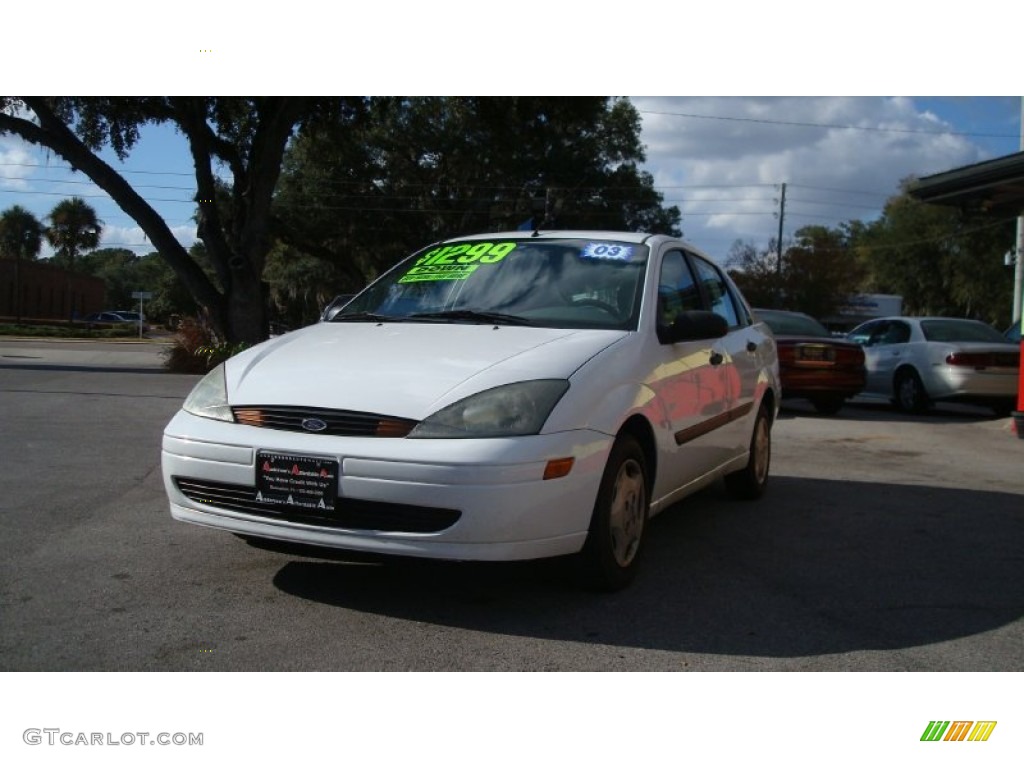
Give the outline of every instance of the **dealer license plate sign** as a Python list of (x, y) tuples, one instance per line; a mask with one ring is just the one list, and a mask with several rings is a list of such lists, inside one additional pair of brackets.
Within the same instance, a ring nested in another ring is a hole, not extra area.
[(336, 460), (297, 455), (258, 451), (256, 458), (256, 501), (261, 504), (278, 505), (314, 510), (333, 510), (338, 488), (339, 464)]
[(822, 345), (803, 344), (797, 347), (798, 359), (802, 361), (813, 362), (835, 362), (835, 349)]

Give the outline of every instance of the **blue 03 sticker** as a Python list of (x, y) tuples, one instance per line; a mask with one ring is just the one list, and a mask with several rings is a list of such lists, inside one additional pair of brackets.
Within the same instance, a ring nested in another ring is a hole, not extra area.
[(581, 258), (604, 259), (620, 260), (627, 261), (631, 259), (633, 251), (632, 247), (623, 245), (604, 243), (589, 243), (582, 248), (580, 255)]

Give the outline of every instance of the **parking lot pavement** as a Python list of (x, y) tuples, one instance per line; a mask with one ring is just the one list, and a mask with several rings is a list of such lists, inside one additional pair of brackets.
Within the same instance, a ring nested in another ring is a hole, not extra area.
[(911, 415), (898, 413), (886, 402), (864, 398), (855, 400), (834, 416), (821, 417), (798, 401), (783, 407), (779, 424), (781, 438), (776, 441), (777, 453), (789, 472), (797, 476), (822, 477), (837, 479), (882, 479), (905, 484), (926, 484), (979, 490), (1005, 490), (1012, 493), (1024, 493), (1024, 441), (1016, 438), (1010, 418), (994, 418), (988, 409), (952, 404), (938, 406), (927, 414)]
[(609, 595), (580, 590), (560, 562), (494, 565), (334, 560), (257, 549), (228, 534), (171, 520), (159, 470), (161, 431), (199, 377), (154, 373), (157, 358), (121, 358), (119, 350), (83, 350), (97, 362), (93, 368), (62, 346), (0, 344), (0, 419), (0, 670), (832, 670), (1020, 671), (1024, 666), (1024, 444), (1009, 433), (1008, 422), (966, 409), (942, 409), (925, 416), (902, 416), (884, 405), (857, 403), (828, 418), (797, 405), (784, 407), (773, 431), (772, 475), (766, 496), (757, 502), (736, 503), (717, 484), (652, 520), (641, 572), (629, 590)]
[(170, 343), (166, 340), (147, 340), (103, 341), (0, 337), (0, 367), (42, 367), (49, 368), (153, 371), (162, 369), (165, 353)]

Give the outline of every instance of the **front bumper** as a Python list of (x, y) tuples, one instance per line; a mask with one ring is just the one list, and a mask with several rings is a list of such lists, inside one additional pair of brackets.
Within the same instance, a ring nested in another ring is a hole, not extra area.
[[(580, 551), (586, 537), (597, 492), (613, 437), (589, 430), (513, 438), (469, 440), (426, 440), (402, 438), (364, 438), (311, 435), (200, 419), (181, 410), (164, 430), (161, 468), (173, 518), (244, 535), (364, 552), (460, 560), (519, 560), (556, 556)], [(255, 487), (257, 450), (330, 458), (340, 462), (337, 508), (343, 517), (320, 523), (246, 508), (244, 501), (222, 502), (217, 494), (203, 495), (190, 490), (198, 487), (230, 488), (238, 500)], [(345, 519), (349, 510), (440, 510), (452, 514), (439, 530), (424, 531), (419, 524), (402, 531), (402, 514), (388, 516), (389, 524), (374, 527), (377, 517), (358, 514)], [(566, 477), (543, 480), (547, 460), (572, 456), (576, 461)], [(346, 519), (362, 521), (348, 527)]]

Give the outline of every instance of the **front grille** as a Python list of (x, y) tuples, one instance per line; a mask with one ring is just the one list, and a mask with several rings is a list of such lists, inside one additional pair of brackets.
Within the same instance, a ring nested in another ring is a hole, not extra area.
[[(417, 421), (361, 412), (294, 406), (271, 406), (254, 405), (231, 407), (237, 422), (251, 426), (306, 433), (342, 436), (373, 437), (405, 437), (416, 425)], [(310, 429), (302, 425), (308, 420), (318, 420), (327, 426), (323, 429)]]
[(345, 498), (336, 499), (333, 510), (320, 511), (296, 508), (281, 504), (263, 504), (255, 502), (256, 490), (255, 486), (244, 486), (191, 478), (173, 477), (176, 487), (190, 500), (215, 507), (271, 519), (342, 529), (416, 533), (432, 533), (441, 531), (456, 523), (462, 514), (456, 510)]

